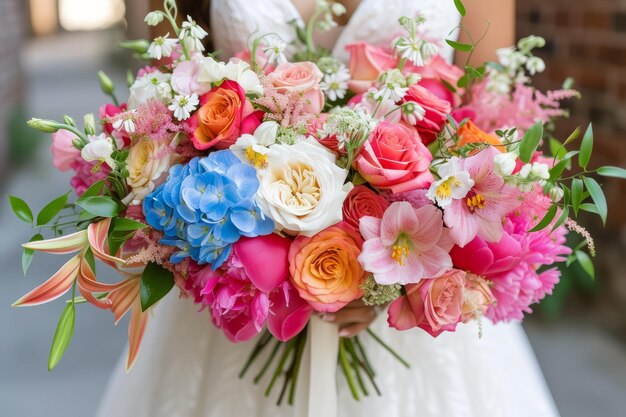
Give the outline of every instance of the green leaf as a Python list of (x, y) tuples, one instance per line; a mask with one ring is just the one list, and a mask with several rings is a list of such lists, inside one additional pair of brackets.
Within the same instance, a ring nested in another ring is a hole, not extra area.
[(98, 216), (91, 213), (83, 210), (84, 211), (81, 211), (78, 218), (78, 223), (92, 220), (98, 217)]
[(66, 204), (71, 191), (68, 191), (67, 193), (55, 199), (46, 205), (39, 213), (37, 217), (37, 226), (39, 226), (47, 224), (56, 217)]
[(100, 217), (114, 217), (118, 215), (120, 209), (118, 204), (114, 200), (109, 197), (101, 196), (95, 196), (91, 197), (82, 197), (75, 203), (86, 211)]
[(578, 163), (581, 168), (586, 169), (591, 157), (593, 145), (593, 131), (591, 123), (585, 133), (582, 140), (580, 149), (580, 153), (578, 157)]
[(584, 203), (580, 205), (579, 209), (583, 211), (598, 215), (600, 215), (600, 211), (598, 209), (595, 204), (588, 203)]
[(552, 232), (553, 231), (560, 227), (565, 221), (568, 218), (569, 214), (569, 206), (567, 205), (566, 204), (562, 210), (561, 214), (556, 222), (552, 228)]
[[(32, 262), (34, 254), (34, 250), (26, 248), (23, 249), (22, 260), (22, 268), (25, 276)], [(38, 233), (33, 236), (29, 241), (30, 242), (43, 240), (43, 236), (42, 235)]]
[(81, 198), (91, 197), (101, 195), (104, 188), (106, 184), (105, 185), (105, 180), (100, 180), (91, 185), (82, 195)]
[(13, 212), (18, 218), (27, 223), (32, 224), (33, 222), (33, 214), (30, 208), (27, 203), (23, 200), (15, 196), (9, 195), (10, 204)]
[(548, 210), (546, 214), (542, 220), (532, 229), (531, 228), (530, 232), (536, 232), (541, 230), (547, 227), (552, 221), (556, 215), (557, 211), (557, 207), (556, 205), (552, 205)]
[(580, 127), (577, 127), (563, 143), (563, 146), (565, 146), (570, 143), (577, 139), (580, 135), (581, 130)]
[(457, 89), (451, 84), (445, 80), (444, 79), (440, 79), (441, 83), (451, 92), (454, 94), (457, 92)]
[(70, 303), (65, 306), (58, 323), (52, 344), (48, 364), (48, 370), (51, 371), (55, 368), (63, 356), (68, 347), (73, 335), (75, 319), (75, 307), (73, 303)]
[(113, 226), (112, 230), (117, 232), (122, 231), (132, 231), (148, 227), (143, 223), (127, 218), (115, 218), (113, 221)]
[(552, 156), (557, 158), (557, 159), (561, 160), (567, 152), (566, 148), (557, 140), (553, 138), (550, 138), (549, 143), (550, 150)]
[(464, 17), (467, 14), (466, 9), (462, 1), (460, 0), (454, 0), (454, 3), (460, 15)]
[(534, 125), (526, 132), (521, 140), (519, 149), (520, 155), (520, 159), (525, 163), (529, 163), (533, 156), (542, 138), (543, 134), (543, 125), (541, 120)]
[(145, 311), (165, 296), (171, 289), (174, 285), (174, 278), (173, 273), (167, 270), (161, 266), (153, 262), (151, 262), (146, 265), (141, 278), (140, 291), (141, 305), (142, 311)]
[(565, 169), (571, 165), (571, 158), (579, 153), (579, 151), (570, 151), (564, 156), (560, 162), (556, 164), (553, 168), (550, 169), (550, 179), (555, 180), (559, 178)]
[(471, 52), (474, 47), (473, 45), (469, 44), (462, 43), (451, 40), (446, 40), (447, 43), (454, 49), (463, 52)]
[(606, 220), (608, 212), (608, 208), (605, 196), (600, 185), (593, 178), (589, 177), (583, 177), (584, 184), (596, 206), (598, 210), (598, 215), (601, 217), (603, 224), (606, 224)]
[(583, 193), (584, 187), (583, 182), (580, 178), (576, 178), (572, 180), (571, 188), (572, 200), (572, 207), (577, 217), (579, 208), (583, 200)]
[(597, 171), (598, 174), (605, 177), (613, 177), (617, 178), (626, 179), (626, 169), (618, 167), (608, 166), (603, 166), (605, 167), (600, 167)]
[(588, 254), (582, 251), (576, 251), (575, 254), (577, 260), (583, 269), (591, 278), (595, 280), (595, 269), (592, 261)]
[(468, 84), (469, 82), (469, 78), (467, 75), (463, 75), (458, 81), (457, 83), (457, 87), (461, 88), (465, 88)]

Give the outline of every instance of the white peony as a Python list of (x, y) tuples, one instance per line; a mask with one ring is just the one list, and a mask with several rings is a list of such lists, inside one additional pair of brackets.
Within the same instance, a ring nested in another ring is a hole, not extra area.
[(260, 185), (257, 195), (257, 203), (264, 214), (268, 216), (275, 222), (277, 229), (287, 233), (311, 236), (342, 220), (342, 205), (348, 193), (352, 187), (352, 183), (344, 184), (348, 172), (335, 164), (335, 156), (315, 141), (300, 141), (293, 145), (276, 144), (269, 147), (270, 151), (267, 155), (267, 168), (258, 171)]
[(164, 103), (170, 100), (172, 91), (169, 83), (171, 75), (159, 72), (159, 70), (146, 74), (141, 77), (137, 78), (130, 88), (130, 95), (128, 101), (128, 109), (136, 109), (140, 104), (144, 103), (152, 99), (156, 99), (164, 102)]

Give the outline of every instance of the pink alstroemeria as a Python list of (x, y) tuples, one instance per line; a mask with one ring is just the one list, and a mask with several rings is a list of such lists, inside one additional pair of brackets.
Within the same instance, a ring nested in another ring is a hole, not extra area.
[(371, 272), (378, 283), (383, 285), (394, 284), (407, 284), (416, 283), (425, 278), (437, 277), (453, 267), (449, 252), (453, 245), (443, 224), (441, 211), (431, 204), (415, 209), (407, 202), (394, 202), (385, 212), (382, 219), (368, 216), (362, 218), (360, 222), (360, 231), (365, 240), (359, 260), (367, 272)]
[(498, 242), (503, 235), (503, 227), (502, 223), (505, 216), (520, 205), (517, 188), (506, 185), (503, 178), (494, 173), (494, 159), (500, 152), (491, 146), (474, 155), (458, 162), (460, 170), (469, 172), (471, 179), (474, 183), (465, 198), (452, 201), (450, 205), (444, 208), (444, 222), (450, 229), (450, 235), (458, 246), (463, 247), (478, 236), (489, 242)]

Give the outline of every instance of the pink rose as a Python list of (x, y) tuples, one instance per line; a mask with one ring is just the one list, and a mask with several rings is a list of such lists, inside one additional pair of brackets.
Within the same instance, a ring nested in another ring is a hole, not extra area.
[(212, 89), (200, 98), (200, 107), (189, 122), (189, 126), (197, 126), (192, 137), (194, 147), (199, 150), (204, 150), (214, 147), (218, 149), (227, 149), (243, 134), (252, 134), (261, 123), (263, 116), (263, 111), (255, 111), (250, 101), (246, 98), (244, 89), (236, 82), (227, 80), (219, 86)]
[(68, 171), (71, 167), (73, 162), (80, 158), (80, 151), (73, 146), (73, 140), (77, 138), (76, 135), (65, 130), (60, 130), (52, 134), (51, 150), (53, 157), (53, 165), (59, 170), (63, 172)]
[(308, 103), (303, 107), (303, 111), (307, 113), (320, 113), (324, 105), (324, 96), (321, 90), (320, 85), (323, 75), (315, 63), (309, 62), (290, 63), (288, 62), (277, 66), (268, 78), (279, 93), (288, 94), (300, 94)]
[(382, 218), (385, 211), (388, 208), (389, 204), (384, 198), (365, 186), (361, 185), (356, 185), (349, 193), (344, 201), (343, 208), (343, 218), (346, 223), (358, 230), (360, 219), (365, 216), (369, 216), (378, 218)]
[(439, 277), (431, 279), (425, 279), (418, 283), (405, 286), (406, 295), (401, 296), (390, 305), (388, 312), (388, 322), (390, 326), (399, 330), (407, 330), (418, 326), (435, 337), (445, 331), (454, 331), (461, 320), (464, 300), (464, 292), (465, 272), (453, 269)]
[(211, 90), (211, 84), (198, 82), (198, 76), (202, 68), (201, 55), (199, 56), (195, 56), (190, 60), (182, 61), (175, 66), (170, 81), (172, 88), (176, 93), (186, 95), (196, 94), (196, 95), (200, 96)]
[(403, 71), (419, 74), (422, 78), (420, 84), (427, 88), (437, 96), (450, 102), (453, 107), (459, 104), (460, 97), (452, 93), (443, 83), (444, 81), (452, 86), (456, 88), (459, 79), (464, 75), (464, 71), (457, 66), (449, 63), (440, 55), (437, 55), (429, 61), (427, 65), (421, 67), (417, 67), (412, 65), (406, 65)]
[(351, 75), (351, 79), (348, 84), (351, 91), (358, 93), (366, 92), (369, 88), (373, 86), (375, 81), (382, 72), (397, 66), (397, 59), (390, 53), (378, 47), (373, 46), (365, 42), (358, 42), (352, 44), (346, 45), (345, 49), (349, 52), (350, 56), (349, 65), (349, 70)]
[(375, 187), (381, 189), (389, 189), (392, 193), (397, 193), (428, 188), (434, 179), (429, 169), (432, 155), (414, 131), (408, 127), (383, 121), (373, 130), (355, 162), (356, 168), (366, 181)]
[(403, 102), (414, 102), (423, 107), (426, 111), (425, 115), (422, 120), (417, 120), (415, 126), (425, 144), (433, 142), (443, 129), (444, 124), (447, 122), (447, 116), (451, 111), (451, 106), (449, 102), (438, 97), (421, 85), (412, 85), (404, 97)]

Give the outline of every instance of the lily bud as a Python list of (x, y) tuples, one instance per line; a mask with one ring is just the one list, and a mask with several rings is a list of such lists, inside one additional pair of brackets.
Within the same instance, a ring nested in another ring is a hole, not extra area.
[(100, 85), (102, 90), (105, 94), (109, 95), (113, 94), (115, 87), (113, 81), (109, 78), (107, 74), (102, 71), (98, 71), (98, 77)]
[(120, 42), (119, 45), (120, 47), (131, 50), (139, 54), (145, 54), (149, 48), (150, 44), (147, 40), (139, 39), (140, 40), (135, 40)]
[(71, 117), (67, 115), (63, 115), (64, 123), (70, 126), (75, 127), (76, 127), (76, 125), (75, 120)]
[(29, 127), (33, 128), (45, 133), (53, 133), (57, 132), (60, 128), (59, 124), (53, 120), (49, 120), (33, 118), (26, 123)]
[(85, 134), (90, 135), (95, 135), (96, 131), (95, 119), (93, 114), (89, 113), (84, 116), (84, 128)]
[(563, 197), (564, 195), (564, 191), (559, 187), (554, 187), (550, 190), (549, 195), (550, 199), (555, 203), (559, 202)]
[(147, 25), (151, 26), (155, 26), (159, 24), (163, 21), (164, 17), (163, 13), (159, 11), (152, 11), (146, 15), (144, 19), (144, 21)]

